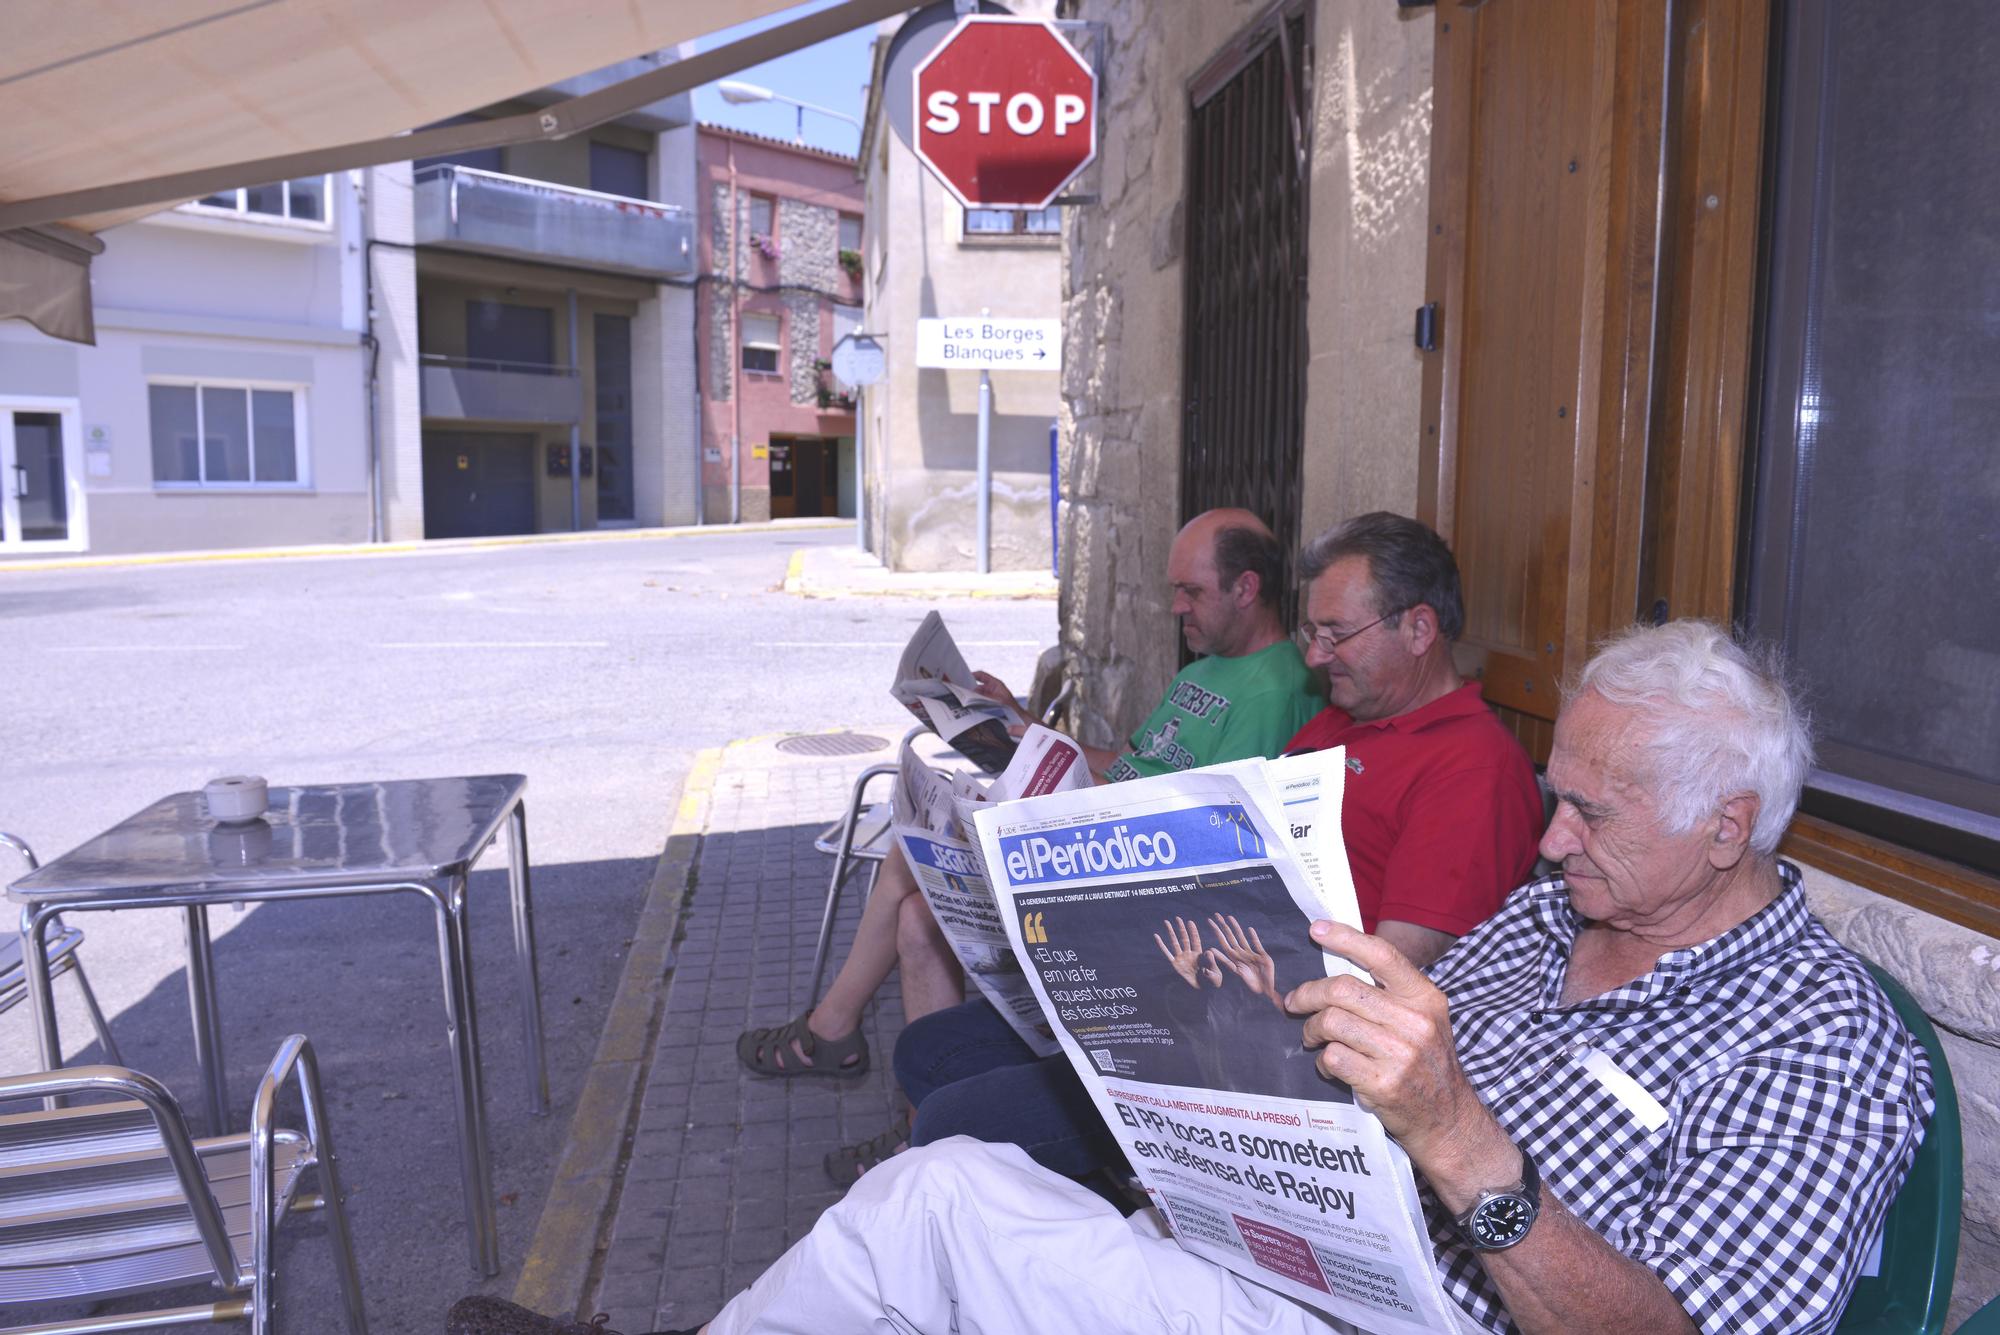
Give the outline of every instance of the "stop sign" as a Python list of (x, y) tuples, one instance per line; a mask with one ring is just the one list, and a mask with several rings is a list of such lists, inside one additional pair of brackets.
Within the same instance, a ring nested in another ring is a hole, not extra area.
[(914, 72), (915, 118), (913, 148), (919, 158), (967, 208), (1044, 208), (1096, 154), (1096, 80), (1093, 72), (1051, 24), (1041, 20), (973, 15), (965, 17)]

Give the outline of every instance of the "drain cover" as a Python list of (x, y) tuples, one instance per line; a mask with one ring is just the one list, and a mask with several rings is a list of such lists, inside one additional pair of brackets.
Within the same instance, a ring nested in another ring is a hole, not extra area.
[(855, 755), (884, 750), (890, 745), (886, 739), (872, 735), (842, 732), (785, 737), (776, 743), (777, 749), (794, 755), (829, 756)]

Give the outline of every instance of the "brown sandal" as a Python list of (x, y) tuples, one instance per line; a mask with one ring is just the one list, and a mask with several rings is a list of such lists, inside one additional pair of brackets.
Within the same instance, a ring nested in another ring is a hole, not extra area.
[[(870, 1061), (868, 1044), (859, 1026), (843, 1039), (824, 1039), (808, 1029), (809, 1010), (781, 1026), (748, 1029), (739, 1036), (737, 1047), (738, 1060), (751, 1072), (782, 1077), (813, 1075), (855, 1079), (868, 1072)], [(794, 1042), (808, 1060), (790, 1065)]]
[(895, 1124), (885, 1131), (858, 1144), (836, 1148), (825, 1155), (823, 1165), (830, 1179), (842, 1187), (852, 1187), (863, 1175), (907, 1147), (912, 1131), (912, 1120), (906, 1108)]

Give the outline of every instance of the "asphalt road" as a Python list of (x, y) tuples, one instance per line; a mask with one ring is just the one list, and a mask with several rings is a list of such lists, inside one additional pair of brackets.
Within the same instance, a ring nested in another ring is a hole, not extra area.
[[(0, 675), (15, 685), (0, 731), (0, 827), (28, 839), (47, 860), (159, 797), (224, 773), (259, 773), (275, 784), (500, 772), (525, 772), (554, 1116), (529, 1118), (506, 923), (503, 853), (490, 853), (473, 881), (475, 953), (505, 1270), (499, 1283), (478, 1284), (469, 1264), (455, 1159), (439, 978), (428, 912), (413, 899), (356, 899), (225, 909), (213, 914), (230, 1090), (240, 1120), (263, 1066), (285, 1033), (305, 1031), (320, 1051), (375, 1331), (436, 1332), (449, 1299), (474, 1287), (505, 1293), (523, 1257), (683, 776), (695, 751), (742, 736), (894, 720), (886, 686), (902, 644), (929, 604), (905, 598), (805, 600), (780, 591), (790, 554), (799, 546), (851, 543), (848, 530), (790, 530), (366, 556), (0, 573)], [(82, 916), (85, 961), (128, 1064), (156, 1075), (198, 1109), (177, 914), (142, 911)], [(1035, 656), (1056, 634), (1053, 603), (961, 600), (940, 605), (969, 656), (1025, 690)], [(292, 1330), (338, 1329), (322, 1227), (312, 1223), (289, 1248)], [(25, 1006), (0, 1018), (0, 1072), (37, 1067)], [(100, 1059), (67, 979), (56, 986), (69, 1060)]]

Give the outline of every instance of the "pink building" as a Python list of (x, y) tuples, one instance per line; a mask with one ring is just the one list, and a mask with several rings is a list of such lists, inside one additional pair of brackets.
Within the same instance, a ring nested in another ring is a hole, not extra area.
[(700, 293), (696, 316), (702, 392), (703, 490), (705, 513), (710, 522), (855, 513), (855, 407), (827, 368), (834, 343), (860, 326), (862, 188), (854, 159), (721, 127), (701, 125), (696, 143)]

